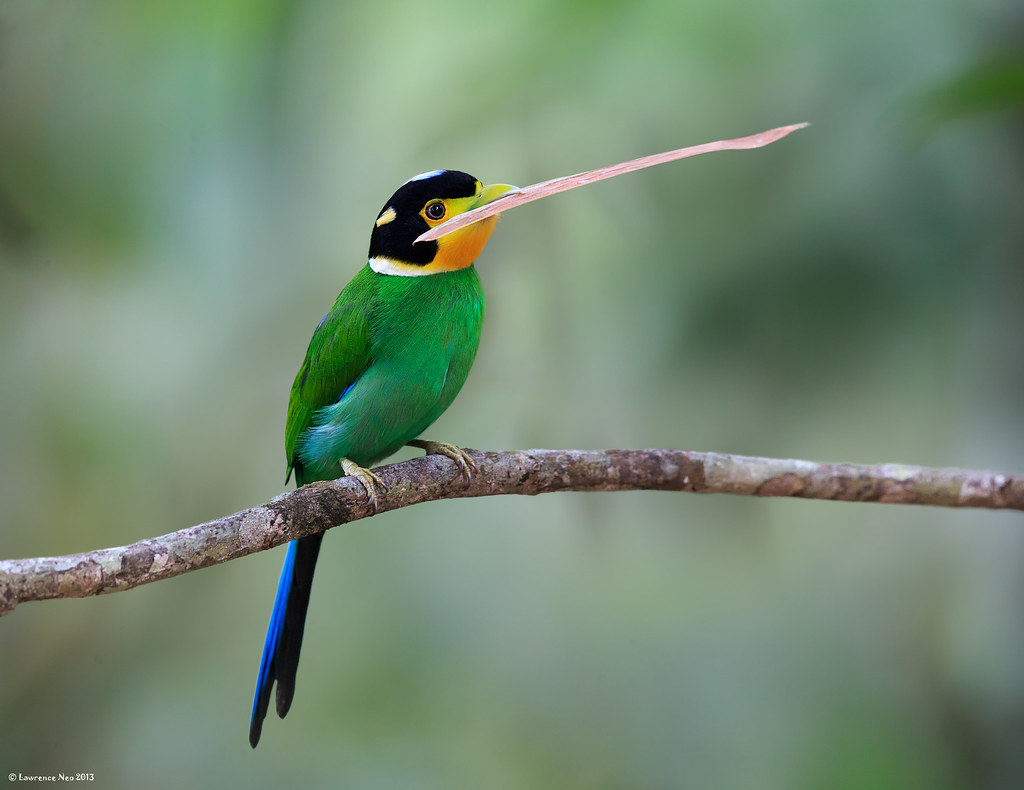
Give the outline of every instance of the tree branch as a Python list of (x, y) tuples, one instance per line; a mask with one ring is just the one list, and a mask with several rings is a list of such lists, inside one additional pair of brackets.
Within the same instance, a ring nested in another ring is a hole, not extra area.
[[(670, 450), (537, 450), (517, 452), (468, 452), (478, 466), (468, 485), (452, 461), (436, 454), (376, 469), (388, 489), (379, 495), (379, 513), (431, 500), (511, 494), (533, 495), (558, 491), (664, 490), (849, 501), (1024, 510), (1024, 477), (964, 470), (888, 465), (818, 464), (813, 462)], [(20, 603), (33, 600), (88, 596), (123, 590), (278, 546), (291, 540), (374, 515), (361, 484), (351, 477), (317, 483), (278, 496), (266, 504), (172, 533), (125, 546), (60, 557), (0, 561), (0, 616), (10, 612)]]

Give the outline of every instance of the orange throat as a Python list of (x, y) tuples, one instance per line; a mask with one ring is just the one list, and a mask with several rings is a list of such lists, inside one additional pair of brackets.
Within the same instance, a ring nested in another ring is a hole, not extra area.
[(417, 265), (390, 258), (378, 257), (370, 259), (369, 264), (377, 273), (404, 276), (423, 276), (464, 269), (472, 265), (487, 243), (497, 223), (499, 215), (493, 215), (449, 234), (437, 240), (438, 250), (433, 260), (425, 265)]
[(445, 236), (437, 240), (439, 248), (434, 260), (424, 268), (436, 271), (453, 271), (463, 269), (473, 264), (482, 251), (494, 230), (499, 216), (494, 215)]

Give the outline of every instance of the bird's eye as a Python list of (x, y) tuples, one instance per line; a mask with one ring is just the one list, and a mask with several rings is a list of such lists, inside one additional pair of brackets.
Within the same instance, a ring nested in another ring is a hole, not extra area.
[(446, 208), (443, 202), (439, 201), (435, 201), (428, 204), (425, 208), (425, 213), (428, 218), (435, 221), (443, 218), (446, 212)]

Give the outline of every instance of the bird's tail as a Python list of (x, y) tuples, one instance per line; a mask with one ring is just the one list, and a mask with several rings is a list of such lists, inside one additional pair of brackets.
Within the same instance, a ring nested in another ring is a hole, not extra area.
[(272, 688), (277, 682), (276, 711), (282, 719), (287, 713), (293, 698), (297, 668), (314, 571), (322, 539), (322, 533), (308, 537), (291, 541), (281, 575), (262, 656), (256, 687), (251, 718), (249, 737), (250, 745), (255, 749), (260, 739), (263, 722), (268, 711)]

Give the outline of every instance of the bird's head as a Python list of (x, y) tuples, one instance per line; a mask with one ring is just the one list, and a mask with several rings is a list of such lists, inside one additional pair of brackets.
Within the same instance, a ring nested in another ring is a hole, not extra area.
[(387, 202), (378, 216), (371, 237), (369, 252), (369, 264), (377, 273), (408, 276), (421, 276), (462, 269), (471, 265), (482, 250), (494, 229), (498, 216), (493, 215), (435, 240), (416, 243), (416, 239), (426, 231), (462, 213), (488, 204), (500, 197), (518, 191), (516, 187), (500, 184), (485, 186), (470, 174), (452, 170), (437, 170), (416, 176), (401, 186)]

